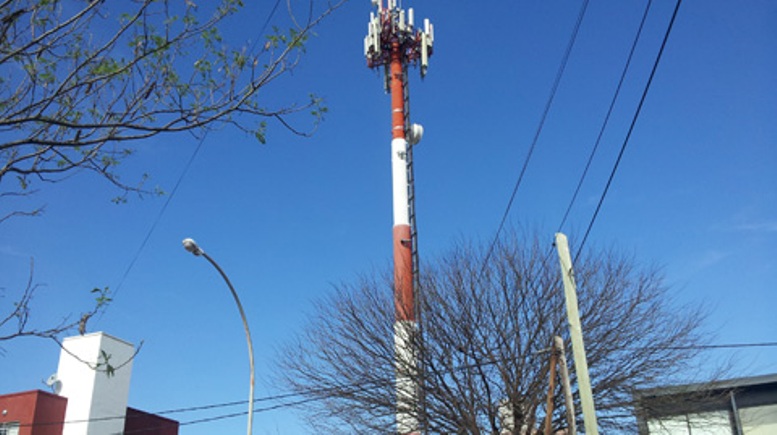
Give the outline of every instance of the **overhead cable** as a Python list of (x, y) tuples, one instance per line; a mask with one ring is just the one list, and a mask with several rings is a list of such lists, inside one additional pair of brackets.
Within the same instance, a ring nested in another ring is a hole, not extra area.
[(570, 202), (558, 227), (558, 232), (560, 232), (566, 222), (580, 191), (586, 177), (605, 131), (624, 82), (643, 30), (645, 22), (651, 8), (652, 0), (648, 0), (637, 31), (634, 38), (626, 61), (623, 68), (617, 85), (606, 114), (593, 147)]
[(575, 261), (577, 260), (586, 242), (600, 211), (618, 168), (631, 136), (656, 72), (678, 13), (682, 0), (677, 0), (672, 16), (666, 31), (659, 51), (654, 62), (652, 69), (631, 122), (631, 123), (616, 160), (607, 182), (598, 202), (597, 206), (575, 255)]
[[(196, 147), (178, 178), (173, 188), (145, 236), (136, 252), (122, 276), (113, 292), (112, 297), (115, 298), (145, 247), (162, 218), (196, 157), (199, 153), (208, 133), (207, 129), (200, 139)], [(258, 42), (259, 38), (263, 35), (272, 19), (281, 1), (277, 0), (276, 1), (270, 13), (266, 19), (259, 32), (257, 37), (252, 46), (252, 52), (254, 51)], [(100, 318), (103, 318), (101, 313)]]
[(500, 234), (503, 229), (517, 194), (519, 188), (523, 180), (530, 161), (537, 144), (556, 94), (574, 45), (578, 35), (580, 27), (590, 0), (585, 0), (582, 4), (574, 27), (555, 77), (553, 84), (538, 125), (526, 156), (502, 217), (492, 242), (484, 258), (481, 270), (481, 275), (498, 242)]
[[(317, 395), (328, 392), (355, 390), (367, 390), (381, 388), (393, 384), (393, 379), (386, 378), (385, 380), (348, 384), (339, 386), (310, 389), (302, 392), (288, 393), (267, 396), (255, 399), (255, 403), (276, 401), (295, 398), (299, 399), (266, 406), (254, 409), (255, 413), (267, 412), (283, 408), (293, 407), (312, 402), (325, 400), (328, 398)], [(752, 342), (750, 343), (734, 343), (667, 346), (616, 346), (607, 349), (609, 350), (640, 351), (645, 350), (714, 350), (777, 347), (777, 342)], [(190, 412), (245, 404), (246, 400), (235, 401), (180, 408), (155, 412), (156, 415), (164, 415), (174, 413)], [(51, 422), (42, 422), (19, 425), (23, 427), (92, 422), (113, 420), (126, 418), (122, 416), (112, 416), (79, 420)], [(495, 358), (476, 363), (457, 366), (447, 371), (453, 372), (488, 366), (513, 359), (511, 358)], [(231, 418), (247, 414), (247, 410), (233, 413), (227, 413), (205, 418), (178, 423), (182, 425), (190, 425)], [(537, 355), (548, 352), (550, 349), (538, 349), (532, 353)]]

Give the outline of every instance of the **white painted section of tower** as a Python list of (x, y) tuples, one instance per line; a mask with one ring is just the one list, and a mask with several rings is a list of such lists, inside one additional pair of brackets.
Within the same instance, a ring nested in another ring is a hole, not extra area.
[(397, 412), (396, 410), (397, 434), (407, 434), (418, 433), (419, 426), (418, 413), (418, 364), (417, 357), (413, 351), (412, 339), (417, 332), (417, 323), (413, 321), (396, 321), (394, 325), (396, 388)]
[(409, 225), (408, 195), (407, 164), (406, 160), (407, 148), (406, 140), (401, 138), (392, 139), (391, 145), (392, 155), (392, 176), (393, 198), (393, 225)]
[[(134, 349), (133, 345), (102, 332), (97, 332), (81, 336), (69, 337), (63, 340), (57, 374), (62, 383), (60, 395), (68, 399), (62, 435), (106, 435), (123, 433), (128, 399)], [(113, 367), (123, 366), (115, 370), (110, 377), (105, 371), (105, 360), (102, 351), (109, 355), (109, 362)]]

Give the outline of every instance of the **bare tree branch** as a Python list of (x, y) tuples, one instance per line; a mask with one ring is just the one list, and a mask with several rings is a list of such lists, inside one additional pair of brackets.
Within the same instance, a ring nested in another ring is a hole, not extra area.
[(83, 359), (65, 347), (63, 342), (56, 337), (51, 337), (52, 340), (66, 353), (92, 370), (104, 373), (109, 377), (114, 376), (116, 370), (119, 370), (134, 360), (142, 349), (144, 343), (142, 340), (137, 346), (132, 355), (125, 360), (118, 363), (111, 363), (112, 355), (101, 349), (100, 354), (95, 362)]
[(224, 0), (200, 3), (147, 0), (128, 2), (74, 2), (29, 0), (5, 0), (0, 11), (0, 135), (0, 184), (11, 174), (17, 175), (18, 186), (12, 189), (7, 183), (2, 190), (24, 192), (34, 180), (54, 182), (70, 171), (84, 169), (95, 172), (125, 191), (142, 191), (142, 186), (119, 181), (114, 169), (132, 152), (127, 144), (161, 134), (200, 130), (231, 124), (265, 142), (266, 120), (275, 120), (295, 134), (308, 135), (308, 129), (295, 127), (287, 116), (310, 110), (314, 130), (326, 111), (320, 99), (313, 97), (306, 103), (298, 105), (286, 102), (279, 104), (260, 100), (258, 91), (294, 68), (299, 61), (312, 29), (344, 1), (328, 4), (315, 16), (312, 1), (307, 19), (301, 22), (292, 16), (293, 27), (286, 31), (273, 30), (260, 47), (232, 43), (219, 32), (242, 8), (242, 0)]
[(63, 333), (77, 329), (82, 335), (86, 332), (88, 320), (100, 311), (105, 309), (111, 301), (109, 290), (96, 288), (90, 291), (94, 297), (93, 306), (87, 311), (80, 314), (77, 319), (69, 316), (65, 317), (57, 323), (41, 327), (32, 326), (30, 322), (34, 297), (39, 285), (34, 283), (34, 261), (30, 259), (30, 270), (27, 283), (22, 293), (12, 304), (13, 308), (6, 314), (0, 314), (0, 342), (23, 337), (56, 338)]
[[(259, 98), (259, 91), (297, 66), (313, 28), (345, 1), (326, 2), (316, 14), (311, 0), (306, 21), (293, 17), (289, 30), (275, 29), (257, 38), (267, 38), (264, 45), (231, 40), (221, 33), (243, 8), (243, 0), (186, 1), (158, 0), (107, 1), (1, 0), (0, 5), (0, 197), (5, 208), (0, 212), (0, 224), (13, 217), (39, 215), (45, 208), (11, 200), (35, 196), (41, 183), (57, 183), (80, 171), (90, 171), (118, 188), (121, 193), (114, 201), (123, 202), (129, 192), (158, 193), (146, 187), (146, 173), (129, 183), (119, 177), (116, 167), (133, 153), (132, 143), (166, 133), (190, 132), (195, 135), (227, 124), (255, 136), (263, 144), (268, 121), (273, 121), (295, 134), (304, 136), (313, 132), (327, 110), (315, 95), (300, 103), (266, 101)], [(94, 289), (96, 300), (90, 310), (75, 318), (68, 317), (50, 326), (32, 326), (31, 303), (38, 287), (33, 281), (33, 268), (31, 263), (29, 279), (20, 296), (0, 310), (0, 341), (29, 336), (52, 338), (77, 328), (84, 334), (89, 319), (110, 301), (107, 289)], [(295, 114), (310, 111), (301, 128)]]
[[(422, 385), (425, 401), (426, 433), (528, 434), (544, 420), (549, 368), (546, 354), (542, 352), (556, 335), (564, 337), (569, 348), (563, 293), (557, 264), (547, 260), (547, 248), (534, 237), (523, 237), (513, 233), (505, 237), (483, 267), (484, 249), (462, 243), (434, 262), (425, 262), (420, 290), (423, 294), (423, 339), (414, 342), (425, 370)], [(686, 368), (706, 338), (698, 332), (705, 313), (696, 308), (673, 306), (659, 269), (639, 266), (636, 261), (613, 250), (588, 252), (576, 267), (583, 327), (597, 409), (603, 415), (602, 430), (633, 429), (632, 390), (667, 380)], [(342, 433), (345, 426), (357, 433), (388, 433), (395, 430), (395, 412), (392, 284), (390, 278), (373, 276), (337, 286), (335, 293), (321, 302), (307, 329), (281, 354), (282, 381), (296, 392), (320, 399), (307, 405), (311, 421), (318, 429)], [(559, 384), (554, 400), (553, 431), (566, 428), (564, 403)], [(509, 428), (501, 416), (511, 412), (515, 424)]]

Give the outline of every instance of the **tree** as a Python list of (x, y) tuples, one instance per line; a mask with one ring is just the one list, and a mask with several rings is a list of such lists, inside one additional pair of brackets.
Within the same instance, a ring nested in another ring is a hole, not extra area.
[[(419, 372), (428, 433), (480, 434), (529, 433), (523, 430), (539, 427), (544, 417), (549, 367), (547, 350), (555, 334), (564, 337), (569, 350), (566, 315), (557, 255), (538, 240), (512, 234), (504, 238), (491, 255), (474, 245), (461, 243), (432, 263), (423, 265), (419, 294), (422, 300), (421, 335), (413, 342), (423, 368)], [(705, 337), (698, 331), (704, 316), (698, 308), (672, 306), (669, 291), (658, 268), (638, 266), (635, 260), (612, 249), (585, 252), (575, 264), (584, 335), (600, 425), (606, 434), (617, 428), (633, 427), (631, 400), (633, 389), (668, 380), (687, 366)], [(306, 329), (282, 351), (280, 377), (287, 387), (310, 398), (307, 410), (313, 423), (340, 434), (347, 427), (355, 433), (393, 433), (395, 404), (392, 282), (388, 276), (363, 276), (358, 282), (338, 285), (333, 294), (318, 303)], [(555, 392), (554, 429), (562, 429), (566, 426), (561, 392)], [(512, 428), (503, 415), (513, 415)]]
[[(0, 0), (0, 177), (0, 195), (7, 197), (31, 194), (33, 181), (56, 181), (76, 169), (94, 171), (124, 191), (141, 191), (143, 185), (121, 181), (115, 171), (116, 166), (133, 152), (127, 144), (165, 133), (192, 131), (228, 124), (253, 134), (261, 142), (265, 142), (266, 119), (275, 119), (296, 133), (305, 135), (286, 120), (287, 115), (310, 108), (317, 121), (325, 111), (317, 97), (303, 105), (288, 104), (272, 108), (258, 98), (259, 90), (296, 66), (312, 28), (337, 5), (300, 23), (292, 16), (295, 26), (285, 32), (276, 29), (266, 40), (230, 45), (219, 29), (241, 10), (243, 0), (221, 0), (210, 2), (142, 0), (123, 2), (40, 0)], [(10, 214), (37, 214), (41, 209), (15, 211)]]
[(64, 332), (76, 329), (83, 335), (86, 331), (88, 321), (107, 306), (111, 301), (110, 293), (108, 288), (95, 288), (90, 291), (95, 297), (93, 306), (87, 311), (82, 313), (77, 317), (65, 317), (58, 322), (42, 328), (31, 326), (29, 323), (32, 309), (31, 304), (38, 285), (33, 282), (34, 263), (31, 261), (29, 278), (21, 295), (13, 304), (13, 308), (3, 315), (0, 319), (0, 342), (22, 337), (34, 337), (55, 339)]
[[(267, 35), (250, 35), (257, 40), (234, 43), (222, 32), (243, 7), (242, 0), (191, 1), (151, 0), (114, 1), (0, 0), (0, 196), (5, 210), (0, 212), (0, 223), (13, 216), (41, 214), (43, 206), (26, 207), (11, 200), (34, 195), (42, 183), (59, 182), (77, 170), (92, 171), (120, 189), (116, 202), (124, 202), (128, 192), (147, 193), (157, 191), (144, 186), (147, 174), (129, 182), (121, 179), (115, 168), (133, 153), (132, 144), (161, 134), (188, 132), (199, 135), (209, 128), (231, 126), (252, 134), (259, 142), (265, 143), (266, 120), (275, 120), (296, 134), (307, 135), (308, 131), (295, 128), (288, 116), (309, 110), (315, 127), (327, 110), (315, 95), (303, 104), (262, 102), (258, 91), (293, 69), (301, 57), (312, 28), (341, 4), (343, 0), (328, 3), (317, 13), (311, 0), (304, 21), (293, 15), (291, 0), (286, 1), (293, 26), (285, 31), (276, 28)], [(38, 329), (29, 327), (30, 302), (37, 287), (31, 280), (6, 315), (0, 313), (0, 340), (32, 335), (50, 337), (81, 325), (108, 302), (107, 290), (102, 290), (93, 307), (76, 319), (68, 318), (55, 325)]]

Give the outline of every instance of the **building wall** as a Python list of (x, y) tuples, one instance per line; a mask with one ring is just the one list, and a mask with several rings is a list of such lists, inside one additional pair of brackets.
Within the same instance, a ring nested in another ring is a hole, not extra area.
[(702, 383), (671, 386), (638, 390), (635, 394), (636, 403), (635, 410), (639, 433), (643, 435), (681, 435), (685, 434), (706, 435), (731, 434), (754, 435), (777, 435), (777, 373)]
[[(4, 395), (0, 395), (0, 425), (7, 423), (19, 423), (19, 435), (62, 435), (63, 431), (67, 404), (67, 399), (44, 391), (36, 390)], [(123, 432), (115, 432), (127, 435), (135, 434), (142, 435), (178, 435), (179, 429), (179, 423), (174, 420), (132, 408), (127, 408), (124, 428)]]
[[(81, 336), (68, 337), (63, 341), (61, 354), (57, 374), (62, 383), (61, 395), (69, 399), (65, 419), (68, 423), (64, 425), (63, 435), (104, 435), (121, 433), (124, 427), (124, 416), (127, 406), (134, 349), (132, 345), (102, 332), (98, 332)], [(110, 365), (116, 368), (112, 373), (106, 373), (106, 356)]]
[[(731, 419), (728, 411), (687, 414), (649, 420), (648, 425), (650, 435), (689, 435), (693, 434), (714, 435), (731, 435), (735, 433), (732, 427)], [(744, 435), (777, 435), (777, 405), (765, 405), (738, 409)]]
[(694, 434), (717, 435), (732, 435), (732, 431), (730, 422), (728, 412), (724, 411), (718, 411), (716, 412), (710, 412), (687, 414), (661, 418), (662, 419), (653, 419), (648, 422), (649, 434), (654, 435), (689, 435)]
[[(0, 429), (6, 424), (19, 423), (18, 435), (106, 435), (135, 433), (145, 435), (177, 435), (179, 425), (177, 421), (127, 407), (130, 379), (134, 350), (131, 344), (101, 332), (70, 337), (64, 340), (58, 368), (57, 377), (62, 384), (58, 395), (38, 390), (0, 395)], [(105, 357), (116, 370), (109, 374), (105, 372)]]
[(37, 390), (10, 394), (0, 396), (0, 423), (20, 422), (19, 435), (62, 435), (63, 422), (67, 405), (67, 399), (44, 391)]
[(769, 405), (744, 408), (739, 408), (743, 431), (745, 435), (772, 435), (777, 434), (777, 404), (773, 405)]
[(178, 435), (179, 425), (177, 421), (131, 408), (127, 408), (124, 433), (126, 435), (138, 434), (143, 435)]

